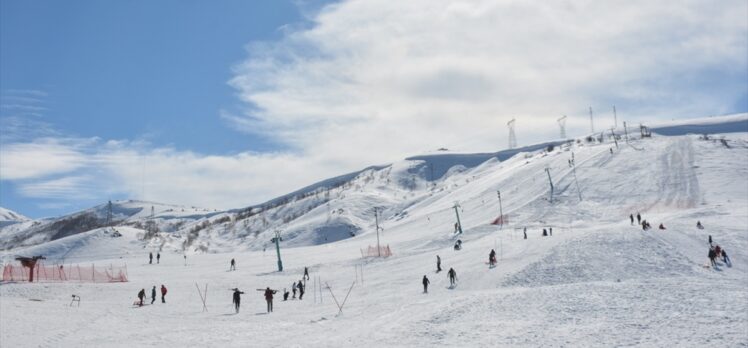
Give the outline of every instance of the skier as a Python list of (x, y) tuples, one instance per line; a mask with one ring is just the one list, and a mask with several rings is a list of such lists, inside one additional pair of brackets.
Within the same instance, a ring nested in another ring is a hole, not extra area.
[(161, 297), (162, 303), (165, 303), (165, 296), (167, 292), (167, 289), (162, 283), (161, 288)]
[(456, 280), (456, 273), (453, 268), (450, 268), (449, 272), (448, 270), (448, 275), (450, 282), (450, 286), (453, 287), (454, 287)]
[(295, 281), (292, 286), (293, 295), (292, 299), (295, 299), (296, 297), (297, 288), (297, 284)]
[(637, 223), (640, 224), (641, 224), (641, 217), (640, 213), (637, 212), (636, 219), (637, 217)]
[(721, 247), (718, 245), (717, 245), (714, 247), (715, 251), (715, 257), (717, 257), (721, 255), (721, 251), (722, 251)]
[(289, 297), (289, 293), (286, 288), (284, 288), (283, 301), (287, 301), (288, 297)]
[(634, 219), (633, 214), (630, 214), (630, 218), (631, 224), (632, 226), (634, 222)]
[(526, 228), (525, 226), (523, 230), (524, 237), (525, 241), (527, 238)]
[(273, 295), (278, 291), (274, 290), (271, 290), (268, 286), (264, 292), (264, 294), (267, 304), (267, 312), (269, 313), (273, 311)]
[(489, 264), (492, 268), (496, 263), (496, 254), (494, 249), (493, 248), (489, 254)]
[(441, 260), (439, 255), (436, 256), (437, 260), (437, 268), (436, 272), (438, 273), (438, 272), (442, 271), (441, 266)]
[(731, 267), (731, 263), (729, 258), (727, 254), (723, 248), (721, 251), (721, 252), (723, 260), (728, 267)]
[(305, 267), (304, 270), (304, 278), (302, 279), (306, 278), (306, 280), (309, 280), (309, 276), (308, 267)]
[(548, 233), (546, 229), (544, 228), (542, 231), (542, 236), (548, 236)]
[(714, 248), (710, 248), (709, 251), (708, 256), (710, 260), (711, 264), (711, 266), (716, 267), (716, 264), (715, 259), (717, 254), (716, 253)]
[(699, 229), (704, 229), (704, 228), (700, 221), (697, 221), (696, 227)]
[(661, 223), (658, 228), (661, 230), (665, 230), (666, 229), (662, 223)]
[(143, 306), (143, 302), (146, 295), (145, 294), (145, 290), (143, 289), (141, 289), (138, 294), (139, 302), (139, 306)]
[(230, 262), (230, 271), (234, 271), (236, 270), (235, 263), (235, 259), (232, 258)]
[(153, 304), (155, 302), (156, 298), (156, 286), (153, 286), (151, 293), (152, 300), (151, 304)]
[(304, 293), (305, 292), (304, 285), (301, 280), (297, 282), (297, 286), (299, 291), (299, 300), (302, 300)]
[(422, 281), (422, 282), (424, 289), (423, 293), (428, 293), (428, 286), (430, 283), (429, 279), (424, 274)]
[(241, 297), (241, 294), (244, 294), (244, 292), (241, 292), (238, 288), (234, 288), (233, 297), (233, 305), (234, 303), (236, 313), (239, 313)]
[(161, 252), (157, 253), (157, 263), (160, 264), (160, 253)]
[(150, 252), (149, 255), (149, 264), (152, 264), (153, 256), (152, 252)]

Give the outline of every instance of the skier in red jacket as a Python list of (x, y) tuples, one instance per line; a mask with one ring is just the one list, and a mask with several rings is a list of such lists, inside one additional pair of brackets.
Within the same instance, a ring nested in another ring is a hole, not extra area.
[(162, 284), (160, 289), (161, 291), (161, 297), (162, 303), (165, 303), (165, 296), (167, 292), (167, 288)]

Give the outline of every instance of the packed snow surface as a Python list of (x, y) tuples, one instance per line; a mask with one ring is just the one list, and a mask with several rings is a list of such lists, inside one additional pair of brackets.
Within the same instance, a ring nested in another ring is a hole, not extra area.
[[(627, 141), (555, 146), (552, 151), (532, 151), (471, 166), (453, 166), (438, 177), (414, 176), (428, 159), (410, 159), (389, 168), (372, 168), (371, 178), (379, 178), (323, 205), (298, 207), (309, 213), (287, 224), (280, 250), (284, 270), (278, 273), (275, 246), (265, 242), (266, 250), (245, 247), (246, 240), (228, 233), (203, 237), (211, 253), (176, 252), (166, 238), (157, 242), (142, 243), (143, 230), (135, 227), (106, 227), (31, 246), (5, 251), (5, 263), (17, 255), (50, 255), (50, 262), (127, 265), (129, 282), (104, 284), (74, 283), (5, 283), (0, 286), (0, 345), (4, 347), (159, 346), (407, 347), (420, 346), (501, 346), (526, 347), (603, 346), (735, 347), (748, 345), (748, 133), (738, 131), (706, 140), (697, 135), (663, 136)], [(362, 258), (360, 249), (377, 244), (372, 206), (384, 206), (379, 237), (395, 254), (388, 258)], [(282, 301), (282, 291), (301, 279), (305, 266), (311, 271), (303, 300)], [(731, 267), (721, 260), (711, 268), (707, 257), (709, 236), (729, 253)], [(151, 287), (167, 286), (166, 303), (149, 304)], [(262, 288), (277, 289), (273, 313), (267, 314)], [(231, 306), (232, 287), (244, 291), (239, 314)], [(628, 217), (639, 212), (654, 228), (645, 232)], [(132, 306), (139, 289), (146, 289), (146, 307)], [(454, 235), (456, 201), (464, 234)], [(499, 266), (488, 268), (488, 253), (496, 249)], [(147, 253), (162, 250), (160, 263), (149, 264)], [(457, 274), (457, 286), (450, 287), (446, 272), (453, 267)], [(508, 220), (504, 226), (491, 225), (501, 209)], [(72, 293), (81, 297), (80, 306), (69, 306)], [(421, 281), (425, 274), (432, 282), (424, 294)], [(207, 284), (206, 312), (197, 288), (204, 292)], [(436, 273), (436, 256), (441, 256), (443, 272)], [(462, 251), (452, 249), (457, 238), (463, 241)], [(542, 237), (542, 228), (553, 228), (552, 236)], [(229, 271), (230, 259), (236, 259), (237, 271)], [(549, 173), (555, 189), (551, 200)], [(573, 151), (576, 170), (569, 166)], [(705, 228), (695, 228), (698, 220)]]

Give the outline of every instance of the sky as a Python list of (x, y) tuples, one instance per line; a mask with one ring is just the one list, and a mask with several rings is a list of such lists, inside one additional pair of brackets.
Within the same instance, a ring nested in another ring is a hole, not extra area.
[(557, 118), (567, 114), (567, 134), (576, 137), (590, 132), (589, 107), (594, 111), (596, 132), (614, 126), (612, 109), (615, 104), (619, 125), (748, 112), (748, 2), (564, 1), (551, 2), (414, 0), (406, 2), (356, 1), (78, 1), (74, 2), (5, 0), (0, 2), (0, 206), (34, 218), (64, 214), (115, 199), (137, 199), (218, 209), (238, 208), (262, 202), (326, 178), (442, 148), (464, 152), (490, 152), (508, 147), (507, 121), (515, 118), (518, 145), (558, 138)]

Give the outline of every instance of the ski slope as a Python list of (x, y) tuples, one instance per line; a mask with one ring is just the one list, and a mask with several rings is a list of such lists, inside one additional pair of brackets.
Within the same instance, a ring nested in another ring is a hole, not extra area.
[[(15, 253), (39, 253), (83, 263), (127, 264), (130, 282), (110, 284), (49, 284), (5, 283), (0, 286), (0, 345), (9, 347), (148, 346), (289, 346), (293, 347), (344, 346), (386, 347), (439, 346), (475, 347), (488, 345), (521, 347), (600, 346), (747, 346), (748, 338), (748, 214), (748, 132), (720, 134), (729, 146), (694, 135), (661, 136), (618, 143), (577, 143), (518, 154), (504, 160), (491, 159), (471, 167), (453, 166), (433, 181), (415, 174), (428, 158), (407, 160), (357, 176), (349, 187), (323, 205), (302, 207), (303, 200), (280, 208), (309, 212), (286, 225), (281, 250), (284, 272), (277, 272), (275, 249), (265, 242), (267, 250), (227, 229), (215, 229), (198, 238), (211, 246), (208, 253), (182, 253), (168, 247), (182, 239), (139, 242), (139, 228), (115, 227), (123, 236), (112, 238), (104, 228), (5, 253), (6, 263)], [(305, 265), (312, 273), (304, 299), (283, 302), (277, 293), (274, 313), (266, 314), (262, 293), (254, 289), (285, 289), (301, 278)], [(361, 259), (360, 249), (377, 243), (371, 207), (383, 205), (381, 241), (391, 247), (395, 255), (385, 259)], [(163, 284), (169, 289), (166, 302), (137, 308), (131, 306), (139, 290)], [(728, 252), (734, 266), (707, 267), (708, 234)], [(233, 313), (230, 288), (245, 290), (240, 313)], [(491, 225), (500, 209), (496, 191), (501, 191), (502, 209), (509, 222), (505, 227)], [(646, 232), (627, 218), (639, 212), (655, 228)], [(459, 202), (463, 234), (454, 236), (455, 202)], [(196, 285), (208, 285), (207, 312), (203, 311)], [(451, 289), (445, 272), (451, 267), (457, 271), (458, 285)], [(162, 250), (161, 264), (148, 265), (148, 252)], [(498, 253), (498, 266), (490, 270), (487, 264), (490, 249)], [(428, 294), (422, 294), (421, 279), (425, 274), (432, 281)], [(69, 307), (71, 293), (82, 296), (81, 307)], [(341, 314), (334, 301), (341, 302), (354, 283)], [(436, 274), (435, 257), (440, 254), (444, 271)], [(460, 252), (451, 248), (458, 237), (464, 242)], [(321, 295), (313, 289), (317, 278), (324, 284)], [(553, 227), (553, 236), (541, 237), (541, 229)], [(551, 201), (547, 169), (555, 186)], [(237, 271), (228, 271), (231, 258), (237, 261)], [(577, 176), (568, 161), (573, 151)], [(695, 228), (696, 220), (704, 224), (705, 230)], [(355, 236), (344, 235), (355, 227)], [(314, 239), (329, 235), (331, 240)], [(667, 230), (656, 229), (661, 222)]]

